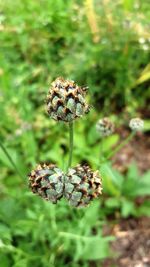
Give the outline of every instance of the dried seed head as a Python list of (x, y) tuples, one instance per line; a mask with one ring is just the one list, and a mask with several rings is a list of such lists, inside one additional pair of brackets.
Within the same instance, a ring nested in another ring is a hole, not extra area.
[(131, 129), (132, 130), (136, 132), (137, 131), (142, 131), (144, 127), (144, 121), (142, 119), (138, 118), (134, 118), (130, 120), (129, 125), (129, 126)]
[(40, 196), (45, 199), (50, 201), (53, 203), (57, 203), (57, 202), (63, 195), (63, 187), (64, 189), (63, 181), (64, 177), (62, 171), (54, 165), (52, 164), (46, 165), (48, 164), (41, 164), (43, 165), (38, 165), (36, 169), (32, 171), (31, 172), (29, 176), (29, 185), (33, 193), (34, 193)]
[(70, 205), (77, 207), (84, 207), (88, 205), (93, 199), (98, 197), (101, 194), (102, 190), (101, 182), (101, 178), (98, 171), (93, 172), (90, 168), (89, 166), (84, 166), (78, 165), (77, 167), (69, 169), (68, 173), (65, 177), (65, 182), (64, 195), (69, 201)]
[(101, 119), (97, 122), (96, 127), (97, 131), (99, 132), (101, 136), (107, 136), (111, 135), (114, 131), (114, 125), (110, 120), (110, 119), (106, 117)]
[(85, 100), (86, 92), (86, 87), (79, 87), (74, 81), (66, 80), (60, 77), (53, 82), (51, 87), (47, 96), (47, 111), (51, 118), (55, 120), (59, 120), (67, 122), (73, 121), (74, 120), (89, 112), (89, 106), (86, 102)]

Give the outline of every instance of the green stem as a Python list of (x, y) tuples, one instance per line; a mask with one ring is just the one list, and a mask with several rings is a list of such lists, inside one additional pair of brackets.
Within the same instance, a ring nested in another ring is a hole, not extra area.
[(131, 132), (127, 138), (121, 143), (119, 143), (121, 144), (117, 146), (116, 149), (115, 149), (108, 155), (107, 160), (108, 160), (113, 156), (123, 147), (134, 137), (135, 133), (136, 132)]
[(87, 241), (91, 238), (89, 237), (83, 236), (72, 233), (64, 232), (59, 232), (58, 234), (63, 237), (65, 237), (71, 239), (83, 240)]
[(0, 140), (0, 146), (3, 151), (9, 160), (11, 164), (16, 171), (22, 180), (23, 177), (18, 169), (16, 165), (12, 159), (10, 155)]
[(73, 148), (73, 122), (69, 122), (69, 157), (67, 171), (71, 166), (72, 162)]

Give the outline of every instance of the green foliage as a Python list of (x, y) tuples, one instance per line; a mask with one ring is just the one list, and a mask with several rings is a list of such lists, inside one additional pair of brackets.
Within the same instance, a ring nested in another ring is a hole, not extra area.
[(101, 170), (103, 181), (104, 192), (110, 197), (106, 200), (104, 204), (106, 207), (106, 214), (107, 212), (107, 207), (108, 209), (108, 213), (113, 213), (115, 209), (121, 210), (120, 211), (122, 217), (127, 217), (131, 215), (136, 216), (142, 216), (140, 215), (150, 216), (150, 213), (148, 208), (150, 205), (150, 201), (146, 200), (142, 202), (142, 204), (138, 206), (136, 203), (136, 199), (139, 197), (148, 197), (150, 193), (149, 191), (150, 183), (150, 173), (149, 171), (141, 176), (138, 172), (138, 170), (135, 164), (132, 164), (129, 168), (128, 172), (125, 176), (119, 173), (110, 166), (111, 165), (106, 163), (102, 165)]
[(30, 193), (28, 193), (26, 189), (23, 189), (16, 195), (17, 188), (14, 188), (6, 199), (1, 199), (1, 206), (0, 219), (1, 223), (0, 228), (1, 237), (0, 250), (0, 255), (3, 255), (3, 265), (6, 261), (9, 266), (20, 266), (21, 263), (27, 266), (33, 266), (31, 265), (40, 266), (59, 265), (64, 266), (65, 262), (68, 262), (68, 266), (71, 266), (72, 260), (76, 262), (84, 260), (86, 265), (87, 260), (97, 260), (102, 259), (109, 255), (108, 242), (113, 239), (109, 237), (102, 238), (101, 231), (98, 231), (96, 235), (92, 234), (93, 229), (97, 228), (98, 221), (101, 226), (100, 220), (101, 215), (99, 211), (100, 204), (97, 200), (91, 207), (81, 210), (76, 210), (68, 207), (66, 202), (61, 202), (56, 206), (42, 200)]
[[(149, 86), (147, 82), (149, 79), (149, 68), (146, 68), (143, 75), (143, 66), (149, 66), (147, 60), (149, 48), (149, 27), (148, 23), (150, 16), (148, 9), (146, 13), (147, 0), (137, 4), (132, 0), (109, 2), (103, 5), (96, 1), (90, 1), (93, 6), (93, 16), (90, 20), (90, 8), (85, 7), (87, 3), (69, 0), (65, 1), (60, 0), (40, 1), (18, 0), (12, 1), (8, 0), (1, 3), (1, 48), (2, 88), (10, 87), (9, 93), (5, 91), (5, 97), (11, 99), (14, 91), (18, 92), (22, 99), (22, 94), (28, 98), (34, 99), (35, 103), (41, 101), (36, 97), (36, 93), (41, 95), (52, 79), (59, 75), (75, 79), (80, 83), (89, 85), (91, 95), (99, 110), (119, 108), (126, 107), (131, 112), (140, 106), (144, 106), (146, 100), (149, 94)], [(95, 42), (94, 26), (98, 28), (98, 37)], [(20, 98), (13, 97), (13, 102), (20, 102)], [(27, 107), (29, 113), (34, 103), (29, 103), (31, 107)], [(132, 107), (127, 105), (132, 103)]]

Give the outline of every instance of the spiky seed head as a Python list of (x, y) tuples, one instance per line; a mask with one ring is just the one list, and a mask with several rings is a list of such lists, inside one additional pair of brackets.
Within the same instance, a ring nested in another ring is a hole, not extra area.
[(93, 172), (90, 168), (90, 167), (86, 165), (80, 166), (82, 165), (78, 165), (77, 167), (69, 169), (67, 175), (65, 176), (65, 180), (64, 195), (71, 205), (75, 207), (84, 207), (88, 205), (93, 199), (98, 197), (101, 193), (102, 191), (101, 178), (98, 171)]
[(63, 78), (59, 77), (54, 81), (52, 83), (47, 96), (47, 111), (51, 118), (55, 120), (60, 121), (70, 122), (76, 119), (89, 112), (89, 106), (86, 102), (85, 98), (86, 94), (86, 87), (82, 87), (78, 86), (75, 82), (70, 80), (66, 80)]
[(130, 120), (129, 125), (129, 126), (131, 129), (132, 130), (136, 132), (138, 131), (142, 131), (144, 128), (144, 121), (142, 119), (138, 118), (134, 118)]
[(100, 133), (101, 136), (107, 136), (111, 135), (114, 131), (114, 125), (109, 118), (106, 117), (101, 119), (97, 122), (96, 127), (96, 129), (98, 133)]
[(63, 181), (64, 177), (62, 171), (54, 165), (52, 164), (40, 164), (34, 170), (33, 169), (29, 175), (29, 185), (33, 193), (34, 193), (40, 196), (45, 199), (50, 201), (53, 203), (57, 203), (58, 200), (62, 198), (63, 194), (63, 190), (64, 186)]

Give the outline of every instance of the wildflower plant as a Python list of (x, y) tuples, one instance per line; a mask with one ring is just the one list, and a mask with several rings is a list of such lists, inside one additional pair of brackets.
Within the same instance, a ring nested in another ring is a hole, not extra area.
[[(102, 139), (111, 135), (114, 131), (114, 125), (110, 120), (110, 119), (105, 117), (99, 120), (96, 125), (96, 129), (99, 133), (101, 137), (100, 156), (102, 159), (102, 163), (106, 162), (107, 161), (111, 158), (118, 152), (119, 152), (121, 148), (122, 148), (134, 137), (137, 132), (139, 132), (143, 131), (144, 127), (144, 122), (142, 119), (138, 118), (132, 118), (129, 122), (129, 127), (131, 130), (130, 134), (128, 135), (126, 139), (125, 139), (117, 146), (116, 147), (113, 151), (111, 151), (107, 157), (107, 158), (104, 157), (102, 148), (102, 144), (103, 140)], [(101, 161), (100, 162), (101, 164)]]
[[(72, 167), (73, 148), (74, 138), (74, 120), (79, 119), (90, 111), (90, 107), (86, 101), (87, 87), (81, 87), (71, 80), (66, 80), (60, 77), (55, 80), (52, 83), (47, 96), (47, 112), (51, 119), (57, 121), (62, 121), (68, 125), (69, 129), (69, 156), (66, 170), (62, 170), (57, 166), (51, 163), (47, 164), (39, 164), (29, 175), (29, 186), (32, 192), (49, 201), (55, 204), (63, 197), (68, 200), (70, 205), (76, 207), (85, 207), (95, 198), (99, 197), (102, 192), (102, 186), (101, 177), (98, 171), (92, 171), (90, 167), (86, 165), (77, 165), (76, 167)], [(131, 140), (136, 133), (143, 130), (144, 126), (143, 120), (136, 118), (130, 119), (129, 126), (132, 131), (125, 140), (121, 143), (105, 158), (103, 154), (103, 139), (113, 134), (115, 128), (113, 123), (109, 118), (105, 117), (100, 119), (99, 119), (96, 125), (96, 129), (101, 138), (101, 149), (99, 157), (99, 162), (97, 165), (100, 170), (102, 165), (118, 152), (121, 148)], [(1, 148), (19, 175), (22, 176), (16, 165), (2, 143), (0, 143)]]
[(107, 158), (108, 159), (115, 155), (116, 153), (128, 143), (130, 142), (137, 132), (141, 132), (144, 128), (144, 121), (142, 119), (138, 118), (132, 118), (129, 122), (129, 127), (131, 130), (130, 134), (129, 134), (125, 140), (124, 140), (111, 152), (110, 153)]
[(101, 182), (101, 178), (98, 171), (94, 172), (86, 165), (79, 165), (73, 168), (71, 166), (72, 162), (73, 148), (73, 139), (74, 129), (73, 124), (74, 120), (80, 118), (90, 110), (89, 106), (86, 102), (85, 98), (87, 91), (87, 87), (80, 87), (73, 81), (58, 77), (52, 84), (47, 96), (47, 111), (50, 117), (51, 118), (57, 121), (62, 121), (69, 124), (69, 156), (67, 168), (65, 171), (60, 170), (57, 166), (51, 164), (47, 165), (48, 164), (39, 165), (30, 173), (29, 178), (29, 182), (32, 192), (37, 194), (43, 198), (52, 202), (53, 203), (57, 203), (57, 201), (64, 197), (69, 201), (70, 205), (77, 207), (84, 207), (88, 205), (92, 200), (100, 195), (102, 190)]
[(103, 153), (103, 139), (113, 134), (114, 130), (115, 129), (114, 124), (108, 117), (104, 117), (104, 118), (99, 119), (97, 123), (96, 124), (96, 131), (97, 131), (99, 135), (101, 140), (100, 141), (100, 149), (99, 162), (101, 165), (101, 162), (105, 161)]

